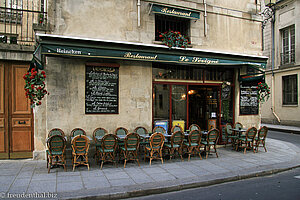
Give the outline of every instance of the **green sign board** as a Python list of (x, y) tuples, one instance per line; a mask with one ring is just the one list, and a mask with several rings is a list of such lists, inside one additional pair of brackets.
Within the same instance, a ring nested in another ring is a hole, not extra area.
[(177, 17), (181, 17), (185, 18), (196, 19), (196, 20), (200, 18), (200, 13), (194, 11), (181, 9), (169, 7), (158, 5), (154, 4), (152, 7), (152, 12), (155, 13), (160, 14), (169, 15)]
[(155, 53), (155, 51), (151, 52), (135, 51), (128, 51), (120, 49), (103, 49), (99, 48), (79, 47), (62, 45), (42, 44), (42, 55), (52, 55), (67, 56), (78, 57), (101, 58), (106, 58), (127, 60), (131, 60), (157, 62), (166, 62), (181, 63), (192, 64), (215, 65), (246, 65), (244, 64), (254, 65), (260, 68), (265, 68), (265, 63), (253, 62), (247, 62), (238, 60), (234, 60), (214, 58), (197, 56), (193, 56), (185, 54), (184, 56), (179, 53), (175, 54), (163, 53)]

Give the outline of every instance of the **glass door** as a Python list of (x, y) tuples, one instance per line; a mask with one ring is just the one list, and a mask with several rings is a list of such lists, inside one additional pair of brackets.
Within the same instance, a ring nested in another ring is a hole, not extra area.
[(172, 114), (171, 112), (172, 119), (171, 117), (172, 122), (172, 126), (177, 125), (181, 126), (184, 131), (185, 129), (185, 128), (187, 120), (187, 86), (183, 85), (172, 85), (172, 91), (171, 95), (172, 103), (171, 101), (172, 109)]
[(169, 120), (170, 116), (170, 85), (164, 84), (154, 84), (153, 87), (153, 118), (154, 126), (161, 126), (163, 127), (168, 131)]

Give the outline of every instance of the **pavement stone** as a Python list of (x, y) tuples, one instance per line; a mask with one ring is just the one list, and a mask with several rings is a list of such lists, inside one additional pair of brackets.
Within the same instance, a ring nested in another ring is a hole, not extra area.
[(39, 161), (27, 159), (21, 160), (0, 160), (0, 192), (20, 193), (24, 192), (28, 193), (39, 192), (37, 193), (50, 192), (57, 194), (59, 199), (99, 198), (106, 199), (116, 199), (172, 191), (194, 187), (204, 186), (253, 177), (267, 175), (291, 169), (300, 166), (300, 148), (295, 145), (285, 142), (268, 138), (266, 142), (268, 152), (266, 152), (260, 147), (258, 154), (248, 150), (246, 154), (241, 151), (234, 151), (230, 145), (225, 148), (221, 147), (217, 149), (219, 155), (218, 159), (213, 153), (206, 159), (201, 159), (194, 155), (189, 162), (185, 156), (183, 163), (179, 157), (171, 160), (165, 159), (163, 164), (159, 161), (154, 161), (150, 167), (148, 161), (140, 160), (140, 168), (136, 162), (131, 162), (124, 168), (123, 163), (119, 163), (117, 168), (111, 164), (104, 164), (102, 171), (92, 158), (90, 161), (90, 171), (86, 166), (78, 167), (73, 171), (69, 160), (67, 160), (67, 172), (61, 167), (51, 169), (49, 175), (46, 166), (46, 161)]

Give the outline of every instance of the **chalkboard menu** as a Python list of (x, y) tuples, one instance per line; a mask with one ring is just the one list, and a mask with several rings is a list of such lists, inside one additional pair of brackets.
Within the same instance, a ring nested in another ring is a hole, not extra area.
[(240, 114), (243, 115), (254, 115), (258, 114), (259, 105), (258, 103), (257, 90), (257, 86), (249, 85), (241, 85), (240, 88)]
[(97, 64), (93, 65), (86, 65), (85, 94), (85, 114), (117, 114), (119, 109), (118, 110), (119, 90), (119, 68), (112, 64)]

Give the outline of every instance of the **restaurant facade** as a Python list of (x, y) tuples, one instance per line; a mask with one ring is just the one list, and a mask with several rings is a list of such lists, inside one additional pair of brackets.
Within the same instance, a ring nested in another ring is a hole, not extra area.
[[(81, 1), (72, 6), (66, 1), (61, 1), (56, 4), (49, 2), (49, 22), (52, 28), (50, 32), (45, 34), (37, 34), (37, 46), (34, 56), (39, 68), (46, 72), (46, 86), (49, 93), (43, 100), (41, 105), (34, 108), (34, 158), (44, 158), (47, 133), (54, 128), (61, 128), (67, 136), (75, 128), (83, 128), (90, 137), (96, 128), (101, 127), (112, 133), (118, 127), (126, 127), (130, 132), (139, 126), (144, 126), (150, 133), (155, 125), (162, 125), (170, 132), (171, 127), (178, 124), (186, 130), (192, 124), (197, 124), (204, 130), (215, 128), (222, 130), (226, 123), (241, 122), (245, 127), (260, 126), (260, 112), (256, 87), (258, 82), (264, 80), (264, 70), (267, 58), (261, 55), (261, 22), (257, 14), (260, 6), (252, 1), (246, 1), (236, 9), (233, 0), (231, 5), (217, 5), (210, 1), (121, 1), (112, 1)], [(169, 47), (160, 42), (160, 34), (169, 30), (178, 31), (187, 36), (192, 43), (185, 47)], [(219, 144), (223, 143), (223, 134), (221, 130)]]

